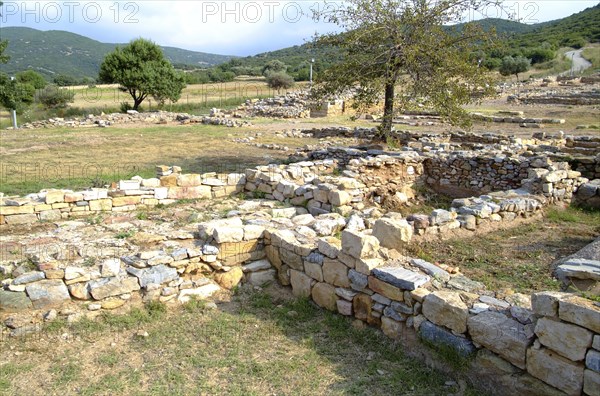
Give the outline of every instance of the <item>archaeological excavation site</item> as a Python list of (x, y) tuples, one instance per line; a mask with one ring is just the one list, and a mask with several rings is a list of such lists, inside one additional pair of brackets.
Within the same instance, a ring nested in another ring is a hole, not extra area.
[[(42, 337), (54, 321), (69, 325), (126, 314), (134, 308), (159, 302), (172, 309), (201, 301), (223, 301), (236, 293), (274, 288), (348, 320), (355, 327), (376, 328), (421, 364), (459, 375), (484, 393), (511, 395), (600, 395), (600, 278), (598, 222), (588, 245), (583, 244), (543, 264), (542, 283), (523, 287), (495, 287), (493, 267), (487, 277), (468, 271), (468, 261), (478, 260), (455, 253), (453, 259), (422, 252), (428, 246), (442, 246), (450, 241), (469, 241), (476, 246), (488, 236), (504, 232), (506, 252), (515, 249), (528, 230), (511, 236), (511, 230), (535, 227), (568, 207), (591, 213), (600, 207), (600, 136), (596, 133), (547, 132), (538, 126), (548, 123), (558, 129), (566, 120), (529, 117), (518, 111), (473, 116), (486, 125), (515, 125), (519, 134), (464, 132), (412, 132), (396, 129), (391, 146), (371, 143), (375, 127), (322, 126), (274, 132), (283, 143), (259, 143), (269, 132), (232, 138), (232, 144), (289, 154), (286, 163), (253, 166), (230, 173), (191, 173), (177, 164), (156, 165), (154, 177), (134, 176), (87, 190), (49, 189), (22, 196), (3, 195), (0, 208), (3, 286), (0, 291), (1, 345), (9, 345), (19, 339)], [(205, 118), (164, 112), (101, 116), (69, 121), (55, 120), (28, 126), (33, 132), (60, 122), (70, 128), (117, 127), (121, 124), (153, 125), (206, 123), (241, 128), (240, 115), (215, 111)], [(273, 100), (250, 101), (236, 113), (303, 119), (310, 116), (297, 95), (293, 94)], [(432, 114), (411, 114), (397, 119), (397, 128), (412, 125), (433, 127), (441, 122)], [(310, 144), (290, 149), (284, 139), (312, 139)], [(586, 96), (577, 93), (576, 99), (600, 104), (597, 89)], [(515, 279), (533, 276), (516, 268), (507, 270)], [(447, 362), (448, 355), (463, 363), (460, 370)], [(553, 99), (570, 103), (575, 99), (561, 94)], [(336, 103), (320, 111), (336, 112)], [(531, 95), (511, 102), (535, 100)]]

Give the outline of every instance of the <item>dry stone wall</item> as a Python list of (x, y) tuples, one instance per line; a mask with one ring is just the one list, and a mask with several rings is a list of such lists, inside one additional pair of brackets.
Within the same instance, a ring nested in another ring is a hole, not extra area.
[(178, 122), (182, 124), (191, 124), (196, 123), (215, 125), (221, 125), (229, 127), (239, 127), (252, 125), (249, 122), (233, 119), (230, 115), (222, 113), (214, 109), (209, 116), (198, 116), (185, 113), (177, 113), (164, 111), (146, 112), (141, 113), (131, 110), (126, 113), (115, 113), (95, 115), (91, 114), (85, 117), (78, 117), (66, 119), (61, 117), (51, 118), (47, 120), (37, 121), (22, 124), (19, 128), (26, 129), (49, 128), (61, 127), (74, 128), (107, 127), (113, 125), (136, 124), (165, 124), (171, 122)]
[[(472, 231), (495, 224), (508, 225), (520, 218), (539, 215), (544, 207), (556, 201), (569, 201), (573, 192), (587, 181), (565, 163), (554, 163), (546, 158), (524, 160), (506, 157), (446, 156), (437, 162), (412, 150), (393, 155), (370, 153), (341, 161), (337, 158), (251, 168), (240, 174), (182, 174), (177, 167), (158, 166), (158, 178), (121, 180), (116, 188), (81, 191), (50, 190), (25, 197), (2, 198), (1, 220), (8, 225), (41, 220), (57, 221), (102, 211), (127, 211), (186, 198), (217, 198), (244, 191), (269, 200), (244, 201), (226, 218), (199, 223), (195, 232), (169, 232), (170, 240), (159, 249), (122, 251), (91, 265), (74, 265), (56, 256), (31, 256), (35, 269), (4, 268), (11, 274), (0, 291), (0, 312), (34, 311), (47, 316), (66, 315), (72, 320), (120, 307), (137, 300), (187, 301), (194, 296), (204, 298), (244, 281), (258, 286), (272, 281), (291, 286), (294, 295), (311, 298), (318, 306), (381, 328), (384, 333), (416, 351), (423, 346), (416, 339), (451, 348), (460, 355), (471, 358), (469, 375), (475, 382), (493, 384), (500, 394), (543, 394), (596, 395), (600, 376), (600, 306), (588, 300), (561, 293), (514, 294), (509, 296), (490, 290), (456, 270), (402, 255), (406, 246), (421, 235), (444, 234), (459, 228)], [(449, 175), (461, 168), (457, 183), (503, 170), (516, 172), (507, 184), (482, 183), (505, 191), (454, 200), (450, 210), (439, 209), (405, 218), (396, 212), (385, 213), (368, 202), (393, 193), (396, 198), (407, 198), (414, 185), (426, 178)], [(13, 336), (36, 330), (31, 324), (21, 326), (9, 317), (5, 323)], [(186, 248), (173, 243), (176, 239), (194, 242)], [(74, 304), (81, 309), (61, 309)]]

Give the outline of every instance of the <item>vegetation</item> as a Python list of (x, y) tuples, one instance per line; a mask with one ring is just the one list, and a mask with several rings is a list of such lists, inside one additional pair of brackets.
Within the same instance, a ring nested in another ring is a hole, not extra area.
[(268, 62), (267, 62), (263, 68), (262, 69), (262, 75), (266, 77), (270, 74), (275, 73), (284, 73), (286, 70), (287, 66), (282, 62), (278, 60), (273, 60)]
[[(69, 85), (87, 84), (94, 81), (98, 74), (99, 67), (106, 55), (114, 50), (118, 46), (124, 46), (125, 44), (102, 43), (93, 39), (69, 32), (57, 30), (44, 31), (23, 27), (6, 27), (2, 26), (2, 38), (10, 43), (7, 49), (7, 54), (15, 61), (8, 64), (0, 66), (0, 71), (12, 74), (27, 69), (32, 69), (42, 74), (49, 81), (53, 81), (58, 75), (67, 76), (70, 81)], [(166, 58), (176, 65), (184, 63), (195, 67), (208, 67), (228, 61), (233, 57), (193, 51), (170, 47), (161, 47)], [(54, 81), (57, 85), (61, 85), (58, 81)]]
[(380, 1), (352, 0), (335, 10), (316, 15), (316, 19), (323, 19), (343, 27), (348, 31), (342, 34), (327, 34), (316, 38), (316, 46), (332, 46), (340, 48), (344, 55), (343, 60), (317, 76), (313, 92), (316, 97), (322, 98), (345, 92), (354, 91), (353, 107), (359, 111), (367, 110), (377, 104), (384, 94), (384, 113), (380, 127), (380, 136), (385, 137), (391, 130), (395, 107), (404, 111), (420, 106), (436, 110), (447, 120), (454, 124), (468, 125), (471, 119), (461, 106), (470, 102), (476, 92), (490, 93), (489, 74), (468, 56), (472, 49), (489, 40), (490, 36), (475, 24), (465, 24), (459, 36), (442, 26), (460, 19), (466, 7), (482, 7), (486, 2), (456, 0), (437, 3), (400, 0)]
[(42, 75), (32, 70), (28, 70), (26, 71), (20, 72), (15, 75), (17, 82), (24, 84), (28, 84), (32, 86), (36, 89), (42, 89), (46, 87), (47, 83)]
[(555, 208), (549, 209), (545, 217), (504, 230), (468, 237), (458, 237), (443, 241), (430, 241), (407, 246), (407, 254), (417, 256), (426, 260), (459, 267), (461, 272), (471, 279), (484, 283), (489, 290), (497, 290), (510, 289), (523, 293), (546, 290), (560, 290), (560, 283), (553, 278), (553, 261), (574, 253), (594, 240), (600, 231), (600, 212), (586, 211), (575, 208)]
[(44, 89), (40, 91), (37, 95), (37, 100), (47, 109), (65, 108), (68, 104), (74, 101), (75, 94), (72, 90), (60, 88), (55, 85), (49, 85)]
[(500, 66), (499, 71), (503, 76), (515, 75), (518, 81), (518, 74), (525, 72), (529, 69), (531, 62), (530, 60), (522, 56), (513, 57), (511, 56), (504, 57)]
[(0, 73), (0, 104), (7, 109), (14, 109), (20, 114), (33, 102), (35, 90), (32, 85), (19, 83), (16, 79), (12, 79), (7, 75), (3, 73)]
[(284, 72), (273, 72), (268, 74), (267, 75), (267, 83), (270, 88), (275, 89), (280, 93), (281, 89), (288, 89), (294, 86), (295, 83), (293, 78), (289, 75)]
[(106, 83), (117, 83), (121, 85), (122, 89), (130, 94), (134, 101), (133, 109), (137, 110), (142, 102), (150, 95), (162, 104), (167, 99), (173, 102), (177, 102), (185, 85), (183, 77), (177, 73), (169, 61), (165, 59), (160, 47), (151, 41), (139, 38), (122, 48), (118, 48), (113, 52), (108, 54), (100, 66), (99, 80)]
[[(74, 323), (59, 320), (46, 324), (41, 335), (8, 339), (6, 347), (13, 353), (6, 354), (0, 373), (0, 394), (38, 394), (40, 389), (49, 394), (109, 395), (299, 395), (434, 395), (461, 394), (465, 396), (481, 395), (463, 380), (438, 371), (405, 353), (402, 344), (386, 337), (379, 331), (370, 327), (356, 328), (351, 319), (321, 309), (305, 299), (293, 299), (282, 289), (272, 288), (267, 291), (255, 291), (243, 286), (227, 303), (210, 304), (200, 300), (192, 300), (182, 307), (173, 306), (166, 309), (163, 304), (155, 303), (133, 309), (125, 315), (106, 314), (95, 320), (83, 319)], [(60, 341), (65, 334), (69, 342)]]

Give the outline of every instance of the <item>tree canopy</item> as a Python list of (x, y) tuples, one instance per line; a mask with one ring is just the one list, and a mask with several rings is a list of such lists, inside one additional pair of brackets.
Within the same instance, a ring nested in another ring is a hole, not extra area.
[(8, 109), (13, 109), (20, 113), (29, 105), (33, 102), (35, 89), (32, 85), (19, 83), (16, 79), (12, 79), (4, 73), (0, 73), (0, 104)]
[(268, 62), (267, 62), (263, 68), (262, 69), (262, 73), (265, 77), (272, 73), (281, 73), (286, 71), (286, 65), (282, 62), (278, 60), (272, 60)]
[(531, 61), (529, 59), (522, 56), (518, 56), (514, 57), (510, 56), (507, 56), (502, 59), (502, 62), (499, 68), (499, 72), (504, 76), (515, 75), (518, 81), (518, 74), (527, 71), (531, 65)]
[(28, 84), (32, 86), (36, 89), (43, 89), (47, 84), (47, 83), (43, 76), (33, 70), (28, 70), (17, 73), (15, 76), (18, 82), (24, 84)]
[(179, 99), (185, 84), (183, 77), (175, 71), (172, 65), (164, 56), (160, 47), (151, 41), (141, 38), (132, 41), (124, 47), (107, 54), (100, 67), (99, 81), (106, 83), (119, 83), (122, 89), (130, 94), (134, 102), (133, 109), (137, 110), (142, 102), (150, 95), (156, 98), (161, 102), (168, 100), (175, 102)]
[(295, 83), (293, 77), (289, 75), (284, 72), (274, 72), (268, 74), (266, 78), (268, 86), (273, 89), (276, 89), (280, 94), (281, 89), (287, 89), (293, 87)]
[(461, 106), (472, 101), (474, 97), (491, 92), (490, 77), (477, 61), (468, 57), (473, 50), (491, 44), (493, 35), (473, 23), (464, 24), (459, 32), (444, 26), (461, 20), (466, 11), (476, 9), (493, 2), (483, 0), (349, 0), (334, 10), (316, 14), (315, 18), (332, 22), (345, 29), (345, 33), (324, 35), (315, 37), (315, 46), (337, 46), (343, 53), (342, 60), (324, 72), (317, 74), (313, 94), (316, 99), (351, 91), (354, 100), (353, 107), (360, 111), (368, 110), (384, 99), (384, 116), (380, 129), (382, 137), (390, 133), (395, 109), (404, 110), (425, 107), (436, 110), (447, 120), (454, 124), (469, 125), (470, 119)]

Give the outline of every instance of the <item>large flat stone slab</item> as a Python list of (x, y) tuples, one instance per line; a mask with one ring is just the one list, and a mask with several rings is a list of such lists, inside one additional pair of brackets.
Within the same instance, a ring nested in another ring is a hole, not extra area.
[(23, 310), (32, 308), (32, 302), (27, 296), (25, 292), (14, 292), (2, 290), (0, 288), (0, 312), (10, 312)]
[(576, 259), (571, 259), (558, 266), (555, 271), (556, 277), (564, 283), (568, 282), (568, 278), (585, 279), (600, 281), (600, 261), (596, 260), (583, 259), (575, 258)]
[(125, 294), (134, 291), (140, 290), (140, 285), (137, 278), (133, 277), (127, 277), (123, 278), (117, 277), (112, 277), (108, 278), (103, 278), (89, 282), (89, 287), (90, 293), (94, 299), (99, 300), (106, 299), (104, 298)]
[(430, 281), (430, 277), (401, 267), (388, 267), (384, 266), (372, 270), (372, 275), (381, 280), (399, 288), (407, 290), (413, 290)]
[(33, 283), (28, 284), (26, 287), (27, 294), (31, 300), (35, 309), (41, 309), (59, 306), (68, 301), (70, 301), (70, 296), (67, 287), (63, 281), (58, 279), (56, 280), (43, 280)]
[(600, 333), (600, 304), (584, 298), (575, 296), (564, 298), (559, 301), (559, 316), (562, 320), (573, 323), (593, 331), (596, 333)]
[(462, 356), (467, 356), (475, 352), (476, 348), (471, 341), (465, 338), (456, 336), (449, 331), (428, 321), (424, 321), (419, 328), (420, 335), (426, 340), (435, 345), (442, 345), (450, 347)]
[(139, 279), (139, 285), (143, 288), (150, 284), (160, 284), (177, 279), (178, 275), (177, 270), (174, 268), (168, 267), (164, 265), (159, 265), (149, 268), (141, 269), (137, 269), (133, 267), (128, 267), (127, 272), (135, 276)]
[(414, 266), (416, 266), (424, 272), (433, 277), (442, 281), (447, 281), (450, 279), (450, 275), (448, 272), (433, 264), (424, 260), (416, 258), (414, 258), (409, 261)]
[(583, 387), (584, 368), (583, 364), (573, 362), (560, 356), (557, 353), (545, 348), (535, 349), (537, 348), (529, 348), (527, 352), (527, 371), (533, 376), (563, 391), (568, 395), (580, 395)]
[(528, 330), (524, 325), (515, 320), (510, 318), (499, 312), (486, 311), (480, 314), (470, 317), (467, 321), (469, 333), (474, 342), (482, 345), (501, 356), (519, 368), (524, 369), (526, 364), (526, 352), (534, 337), (533, 332)]
[(561, 355), (573, 361), (580, 361), (584, 359), (586, 355), (587, 348), (591, 346), (593, 334), (591, 331), (575, 325), (546, 318), (540, 318), (537, 323), (535, 330), (536, 335), (539, 337), (539, 341), (545, 346), (557, 352)]
[(467, 319), (469, 314), (467, 305), (461, 299), (459, 293), (448, 291), (435, 291), (427, 296), (424, 300), (422, 310), (426, 318), (432, 322), (438, 325), (444, 326), (458, 333), (464, 333), (467, 329)]

